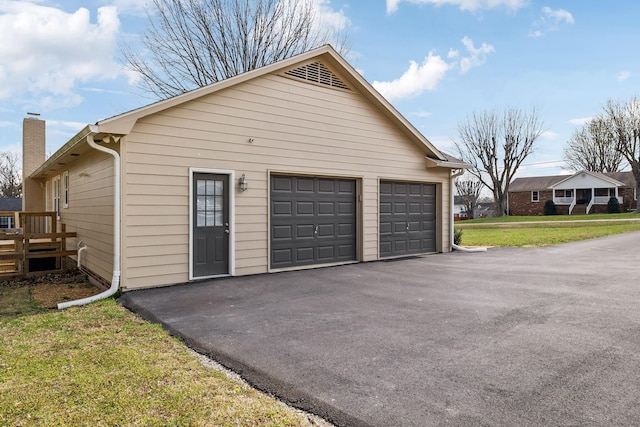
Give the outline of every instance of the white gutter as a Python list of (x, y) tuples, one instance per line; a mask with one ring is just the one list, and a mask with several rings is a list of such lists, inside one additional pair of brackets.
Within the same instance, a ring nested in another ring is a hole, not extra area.
[(487, 248), (482, 247), (472, 248), (468, 248), (456, 245), (454, 242), (454, 225), (455, 221), (454, 216), (454, 179), (464, 174), (465, 170), (462, 169), (455, 172), (452, 171), (450, 179), (450, 195), (451, 193), (450, 202), (451, 221), (450, 232), (450, 241), (452, 250), (455, 250), (463, 252), (486, 252)]
[[(114, 252), (112, 281), (109, 289), (99, 294), (85, 298), (58, 304), (58, 309), (62, 309), (77, 306), (84, 305), (99, 300), (107, 298), (117, 293), (119, 289), (120, 279), (120, 264), (121, 242), (120, 238), (121, 230), (121, 208), (120, 167), (120, 157), (117, 151), (98, 145), (94, 140), (94, 136), (98, 129), (96, 126), (90, 126), (91, 132), (86, 137), (88, 145), (97, 150), (108, 154), (114, 157), (114, 211), (113, 216), (114, 220), (113, 239)], [(78, 254), (78, 262), (80, 259), (80, 254)]]

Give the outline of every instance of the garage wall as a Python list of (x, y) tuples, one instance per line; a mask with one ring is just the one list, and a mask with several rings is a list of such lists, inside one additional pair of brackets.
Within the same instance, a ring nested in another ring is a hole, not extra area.
[[(57, 175), (61, 178), (66, 171), (69, 175), (69, 202), (68, 207), (61, 206), (59, 223), (65, 223), (67, 232), (76, 232), (87, 248), (82, 256), (82, 265), (104, 278), (107, 283), (111, 281), (113, 269), (113, 202), (114, 198), (113, 185), (113, 157), (93, 150), (85, 153), (67, 167), (62, 168), (47, 179), (46, 185), (47, 191), (46, 209), (53, 212), (52, 189), (52, 181)], [(76, 250), (76, 239), (67, 239), (67, 248)]]
[[(142, 119), (123, 142), (123, 286), (128, 289), (188, 281), (189, 231), (189, 167), (236, 170), (236, 178), (245, 173), (250, 189), (244, 193), (236, 190), (235, 225), (235, 266), (237, 275), (268, 272), (268, 201), (270, 173), (306, 174), (320, 176), (357, 178), (362, 184), (362, 236), (361, 261), (378, 259), (378, 181), (382, 179), (435, 182), (446, 202), (438, 207), (440, 216), (449, 217), (449, 170), (438, 168), (426, 169), (423, 152), (357, 92), (326, 87), (277, 75), (266, 75)], [(439, 250), (449, 247), (449, 229), (440, 237)]]

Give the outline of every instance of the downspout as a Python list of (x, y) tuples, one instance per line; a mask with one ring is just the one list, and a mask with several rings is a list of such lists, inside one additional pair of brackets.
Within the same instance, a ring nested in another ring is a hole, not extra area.
[[(120, 183), (121, 179), (120, 174), (120, 157), (117, 151), (98, 145), (94, 140), (95, 128), (91, 125), (91, 133), (86, 137), (88, 145), (97, 150), (113, 156), (114, 160), (114, 211), (113, 215), (114, 221), (113, 238), (114, 254), (112, 279), (110, 288), (102, 293), (89, 297), (85, 298), (58, 304), (58, 310), (75, 306), (85, 305), (98, 300), (105, 299), (117, 293), (119, 289), (120, 279), (120, 264), (121, 242), (120, 238), (121, 230), (121, 192)], [(78, 254), (78, 262), (80, 259), (80, 254)]]
[(82, 251), (83, 253), (86, 249), (86, 244), (85, 246), (82, 240), (80, 240), (77, 244), (77, 266), (78, 270), (80, 270), (82, 265), (81, 263), (81, 259)]
[(488, 249), (479, 247), (477, 248), (468, 248), (457, 245), (454, 242), (454, 225), (455, 221), (454, 208), (454, 179), (464, 174), (465, 170), (461, 169), (451, 173), (450, 182), (450, 211), (451, 215), (450, 236), (450, 242), (452, 250), (455, 250), (463, 252), (486, 252)]

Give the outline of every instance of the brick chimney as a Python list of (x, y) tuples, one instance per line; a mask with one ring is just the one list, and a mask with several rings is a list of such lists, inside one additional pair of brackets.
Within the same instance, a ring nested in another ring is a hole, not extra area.
[(27, 178), (45, 162), (46, 156), (45, 133), (45, 121), (38, 119), (39, 114), (28, 113), (30, 117), (23, 119), (23, 137), (22, 170), (23, 181), (22, 192), (22, 207), (23, 211), (31, 211), (33, 212), (46, 210), (46, 195), (41, 181)]

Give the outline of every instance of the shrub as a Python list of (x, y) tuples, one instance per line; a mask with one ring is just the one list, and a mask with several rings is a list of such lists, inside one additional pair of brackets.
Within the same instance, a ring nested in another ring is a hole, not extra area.
[(557, 215), (557, 209), (555, 203), (551, 200), (547, 200), (544, 205), (544, 215)]
[(617, 198), (617, 197), (612, 196), (609, 200), (607, 204), (607, 212), (610, 213), (620, 213), (621, 209), (620, 204)]
[(455, 245), (459, 245), (461, 244), (463, 231), (462, 229), (454, 229), (454, 243)]

